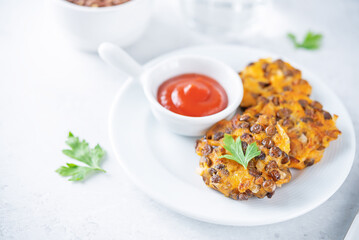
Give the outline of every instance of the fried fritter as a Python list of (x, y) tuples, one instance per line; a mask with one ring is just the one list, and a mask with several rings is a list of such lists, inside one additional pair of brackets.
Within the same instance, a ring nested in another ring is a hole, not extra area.
[(241, 72), (239, 74), (242, 80), (244, 89), (244, 94), (241, 107), (248, 107), (256, 105), (258, 96), (268, 97), (278, 93), (289, 91), (303, 94), (309, 96), (311, 92), (311, 87), (307, 81), (302, 79), (301, 71), (293, 67), (288, 63), (281, 60), (272, 61), (269, 57), (268, 59), (261, 59), (255, 63), (251, 63)]
[[(283, 184), (289, 182), (291, 178), (291, 174), (288, 168), (290, 160), (288, 154), (290, 147), (290, 143), (289, 138), (280, 125), (276, 123), (275, 118), (262, 115), (257, 119), (249, 117), (248, 115), (236, 115), (231, 121), (223, 120), (214, 125), (207, 133), (205, 137), (197, 141), (196, 148), (196, 153), (201, 156), (200, 165), (202, 178), (206, 185), (222, 193), (226, 196), (238, 200), (246, 200), (250, 197), (254, 196), (259, 198), (272, 197), (277, 187), (279, 187)], [(240, 136), (242, 143), (242, 147), (245, 152), (248, 145), (255, 141), (261, 151), (260, 155), (249, 162), (247, 169), (235, 161), (218, 157), (222, 155), (229, 154), (223, 146), (223, 140), (224, 134), (230, 134), (235, 139)]]
[(291, 92), (285, 92), (268, 98), (260, 97), (256, 106), (247, 109), (244, 113), (253, 116), (257, 116), (261, 114), (268, 116), (276, 117), (277, 121), (284, 129), (290, 139), (290, 147), (291, 149), (289, 154), (291, 159), (289, 167), (300, 169), (310, 166), (320, 161), (323, 155), (325, 148), (329, 146), (330, 141), (335, 140), (341, 132), (337, 129), (336, 124), (337, 115), (332, 116), (329, 112), (325, 111), (320, 103), (311, 99), (307, 96), (303, 94)]

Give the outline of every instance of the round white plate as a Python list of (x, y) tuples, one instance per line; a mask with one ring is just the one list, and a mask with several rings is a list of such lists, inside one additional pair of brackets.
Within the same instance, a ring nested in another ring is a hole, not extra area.
[[(315, 208), (324, 202), (337, 191), (349, 173), (354, 159), (355, 149), (355, 137), (352, 122), (344, 106), (332, 90), (316, 77), (303, 68), (290, 61), (293, 65), (302, 70), (305, 79), (309, 80), (313, 88), (312, 98), (320, 101), (326, 110), (339, 116), (337, 126), (343, 133), (326, 149), (323, 159), (317, 164), (300, 172), (292, 170), (293, 176), (292, 181), (277, 190), (272, 199), (250, 199), (246, 201), (237, 201), (230, 199), (206, 186), (196, 171), (199, 159), (194, 150), (195, 138), (190, 138), (177, 135), (162, 127), (153, 116), (140, 86), (129, 79), (115, 98), (110, 116), (109, 133), (113, 148), (122, 166), (130, 177), (138, 186), (155, 200), (172, 209), (187, 216), (204, 221), (219, 224), (245, 226), (261, 225), (284, 221), (301, 215)], [(209, 56), (224, 61), (238, 71), (242, 69), (249, 63), (265, 57), (278, 58), (276, 55), (260, 50), (231, 45), (212, 45), (179, 50), (168, 54), (197, 54)], [(153, 64), (158, 58), (148, 63)]]

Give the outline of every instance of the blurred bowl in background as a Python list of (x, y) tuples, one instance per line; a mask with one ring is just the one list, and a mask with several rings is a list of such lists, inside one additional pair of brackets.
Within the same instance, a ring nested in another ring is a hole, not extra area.
[(70, 44), (81, 50), (93, 52), (96, 52), (99, 45), (103, 42), (107, 41), (115, 43), (123, 48), (130, 45), (140, 37), (144, 31), (151, 16), (152, 0), (131, 0), (120, 5), (104, 7), (90, 7), (77, 5), (64, 0), (47, 0), (51, 16), (55, 21), (56, 26), (62, 35), (64, 33)]

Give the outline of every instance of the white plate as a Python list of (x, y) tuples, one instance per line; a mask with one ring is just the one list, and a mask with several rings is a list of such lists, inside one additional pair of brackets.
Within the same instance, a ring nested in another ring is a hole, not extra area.
[[(355, 137), (352, 122), (344, 106), (335, 94), (323, 82), (303, 68), (289, 61), (303, 72), (304, 78), (308, 80), (313, 88), (312, 98), (320, 101), (329, 112), (339, 114), (337, 126), (343, 132), (336, 141), (332, 142), (319, 163), (302, 171), (292, 171), (293, 175), (292, 181), (276, 191), (272, 199), (251, 199), (247, 201), (235, 201), (207, 187), (200, 176), (196, 174), (199, 158), (194, 151), (195, 138), (188, 138), (176, 135), (159, 125), (153, 116), (140, 86), (129, 79), (119, 92), (113, 104), (109, 124), (109, 134), (115, 152), (122, 166), (134, 182), (144, 191), (154, 199), (166, 206), (184, 215), (207, 222), (229, 225), (248, 226), (269, 224), (286, 220), (299, 216), (315, 208), (324, 202), (335, 193), (342, 184), (349, 173), (354, 159), (355, 149)], [(273, 54), (260, 50), (231, 45), (213, 45), (208, 46), (189, 48), (176, 51), (168, 54), (183, 54), (190, 53), (204, 55), (216, 58), (225, 62), (238, 71), (242, 69), (249, 63), (264, 57), (278, 57)], [(153, 64), (157, 59), (147, 64)]]

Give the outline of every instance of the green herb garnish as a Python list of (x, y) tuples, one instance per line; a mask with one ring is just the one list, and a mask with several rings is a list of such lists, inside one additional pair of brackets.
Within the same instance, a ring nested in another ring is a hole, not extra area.
[(296, 48), (302, 48), (310, 50), (314, 50), (319, 48), (321, 43), (322, 38), (323, 38), (322, 34), (317, 34), (309, 31), (305, 37), (302, 43), (299, 43), (297, 40), (295, 35), (291, 33), (289, 33), (287, 34), (288, 38), (292, 41)]
[(78, 137), (74, 137), (70, 131), (66, 144), (72, 149), (66, 149), (62, 151), (65, 155), (71, 158), (75, 159), (88, 165), (89, 166), (79, 166), (75, 164), (71, 163), (67, 163), (66, 166), (62, 166), (55, 171), (62, 176), (71, 176), (70, 181), (80, 181), (85, 179), (86, 177), (97, 171), (107, 172), (99, 166), (102, 159), (105, 154), (105, 151), (98, 144), (92, 149), (89, 148), (89, 144), (84, 140), (80, 141)]
[(237, 137), (236, 142), (234, 139), (231, 135), (226, 134), (225, 133), (223, 143), (224, 141), (224, 145), (223, 147), (233, 155), (223, 155), (218, 158), (224, 158), (236, 161), (237, 162), (247, 168), (249, 161), (255, 157), (260, 156), (261, 152), (255, 142), (252, 143), (247, 147), (245, 155), (242, 146), (242, 142), (240, 138), (241, 137)]

